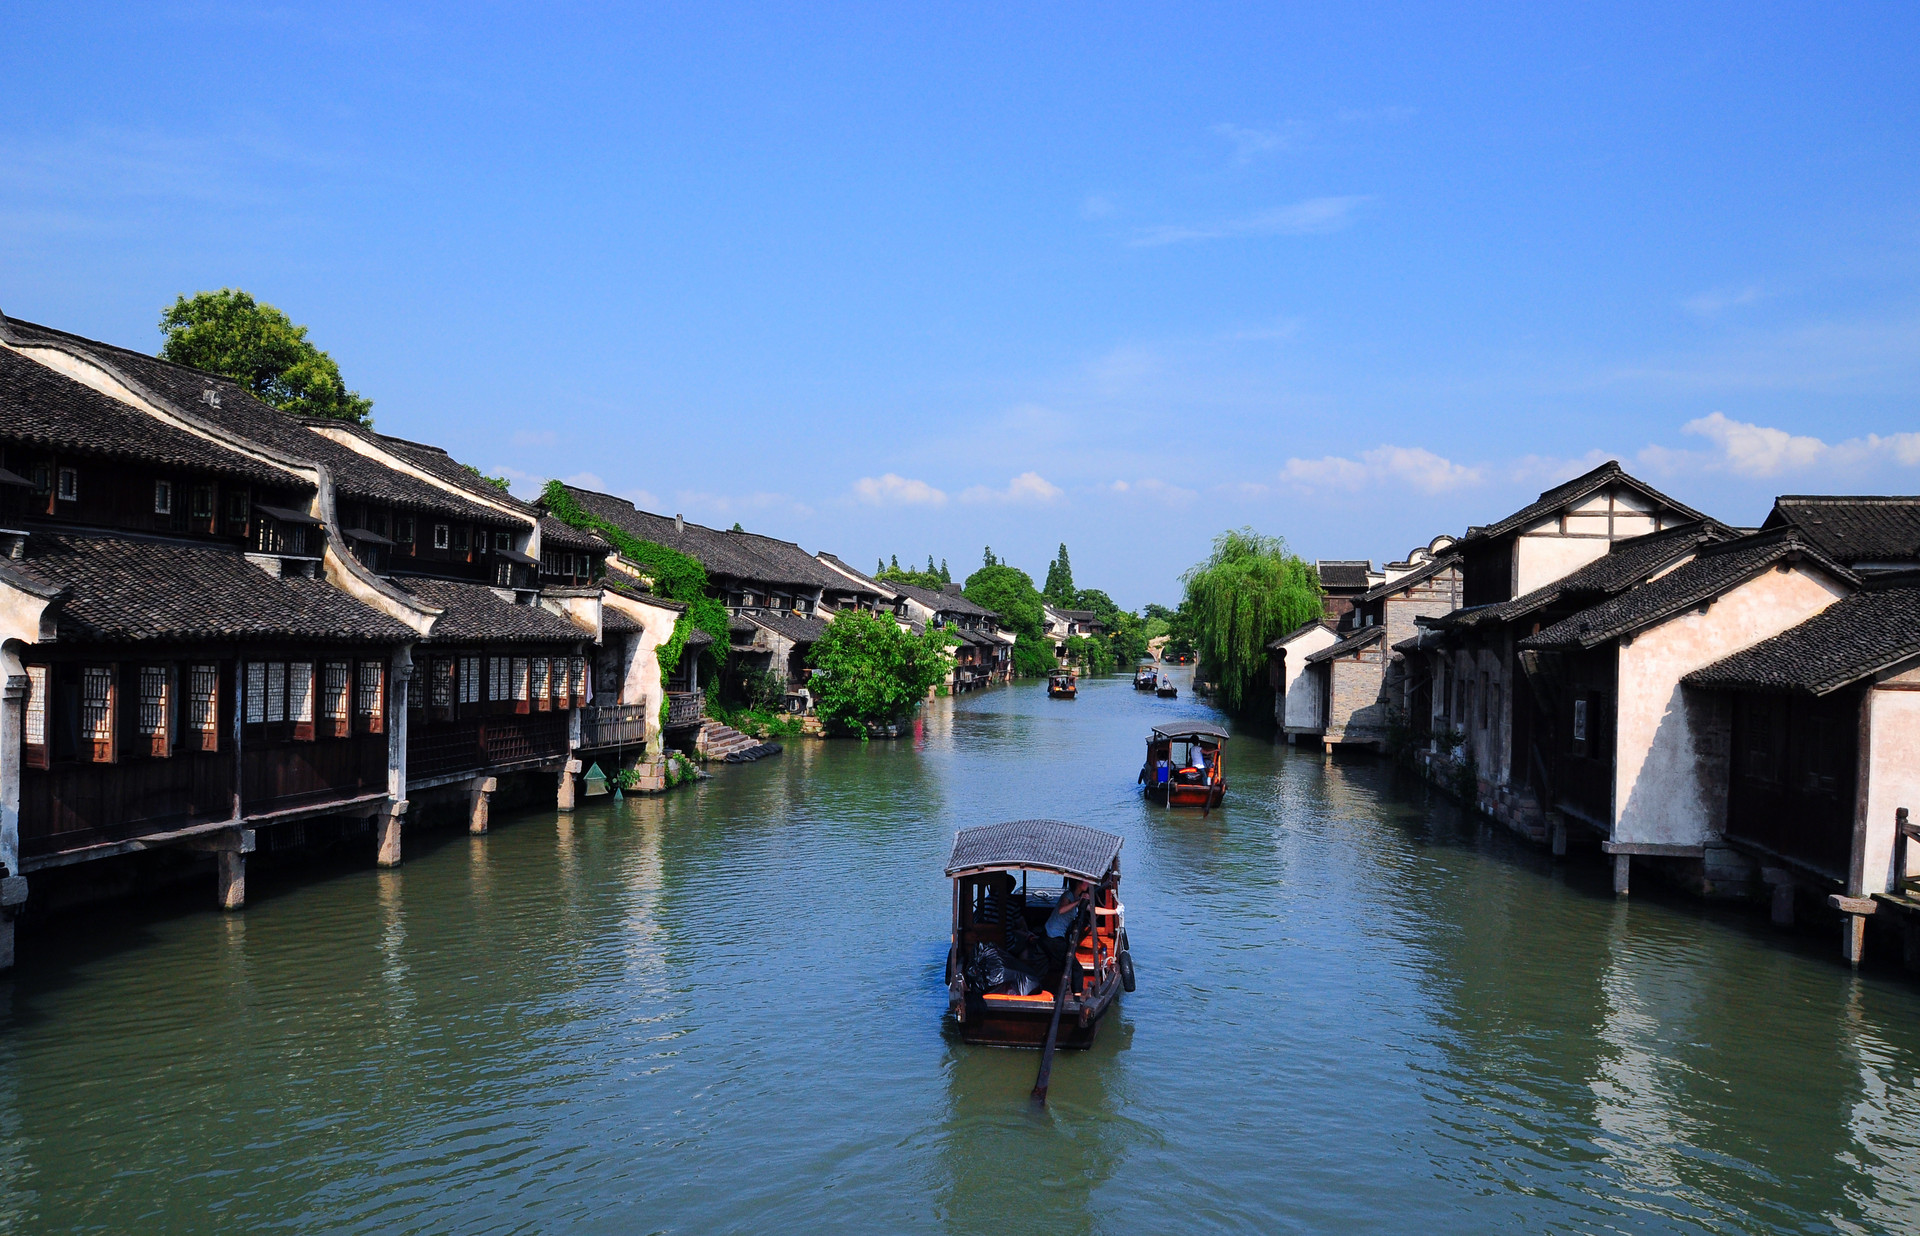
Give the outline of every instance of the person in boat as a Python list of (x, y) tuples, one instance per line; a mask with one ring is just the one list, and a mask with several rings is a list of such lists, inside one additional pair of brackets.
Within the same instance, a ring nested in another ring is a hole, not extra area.
[(1041, 941), (1053, 969), (1057, 971), (1065, 966), (1068, 944), (1067, 937), (1074, 920), (1087, 899), (1087, 885), (1082, 881), (1070, 878), (1064, 881), (1063, 891), (1055, 907), (1044, 924)]

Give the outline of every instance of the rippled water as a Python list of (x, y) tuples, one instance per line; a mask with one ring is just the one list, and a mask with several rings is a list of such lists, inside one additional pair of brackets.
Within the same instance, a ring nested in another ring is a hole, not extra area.
[[(1897, 974), (1850, 975), (1826, 946), (1656, 894), (1616, 903), (1599, 864), (1556, 865), (1365, 761), (1324, 763), (1248, 735), (1230, 746), (1230, 803), (1207, 820), (1142, 804), (1132, 783), (1150, 721), (1204, 706), (1141, 697), (1120, 677), (1089, 682), (1071, 703), (1029, 684), (939, 704), (910, 743), (800, 743), (761, 765), (723, 768), (696, 792), (497, 820), (492, 836), (416, 845), (405, 868), (267, 883), (244, 914), (111, 915), (54, 924), (23, 942), (23, 966), (0, 990), (0, 1230), (22, 1231), (694, 1232), (792, 1230), (1023, 1232), (1132, 1231), (1888, 1231), (1920, 1228), (1920, 990)], [(1045, 1113), (1028, 1107), (1034, 1053), (962, 1046), (942, 1025), (947, 889), (939, 871), (956, 826), (1021, 815), (1059, 815), (1124, 833), (1125, 902), (1140, 981), (1090, 1052), (1060, 1058)]]

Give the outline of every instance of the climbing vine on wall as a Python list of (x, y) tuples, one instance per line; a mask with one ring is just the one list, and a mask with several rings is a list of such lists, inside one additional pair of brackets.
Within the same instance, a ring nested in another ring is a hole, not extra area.
[(729, 614), (721, 602), (708, 595), (708, 577), (700, 561), (671, 547), (638, 537), (580, 506), (559, 480), (548, 481), (542, 503), (553, 517), (577, 529), (593, 531), (611, 544), (629, 562), (647, 567), (655, 594), (689, 606), (676, 624), (671, 638), (656, 649), (663, 679), (675, 672), (692, 630), (704, 630), (714, 639), (716, 648), (724, 650), (729, 644)]

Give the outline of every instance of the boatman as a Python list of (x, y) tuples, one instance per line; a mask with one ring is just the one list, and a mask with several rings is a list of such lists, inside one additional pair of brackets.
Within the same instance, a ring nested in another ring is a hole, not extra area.
[(1067, 934), (1080, 908), (1087, 898), (1087, 887), (1084, 882), (1070, 878), (1065, 880), (1061, 897), (1043, 927), (1042, 943), (1054, 969), (1064, 968), (1067, 956)]

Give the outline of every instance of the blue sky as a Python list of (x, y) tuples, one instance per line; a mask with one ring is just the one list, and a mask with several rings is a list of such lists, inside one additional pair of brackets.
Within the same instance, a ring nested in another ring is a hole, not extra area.
[(1322, 6), (673, 8), (138, 5), (124, 8), (15, 2), (0, 49), (0, 310), (150, 351), (160, 310), (179, 292), (238, 285), (290, 312), (374, 403), (377, 425), (519, 478), (574, 477), (671, 514), (765, 531), (866, 564), (882, 553), (972, 569), (985, 545), (1037, 574), (1064, 539), (1080, 579), (1128, 605), (1177, 599), (1177, 575), (1230, 525), (1283, 535), (1306, 557), (1399, 557), (1411, 544), (1503, 515), (1546, 486), (1610, 454), (1689, 503), (1733, 522), (1758, 522), (1775, 492), (1920, 490), (1920, 10), (1911, 5), (1491, 7)]

